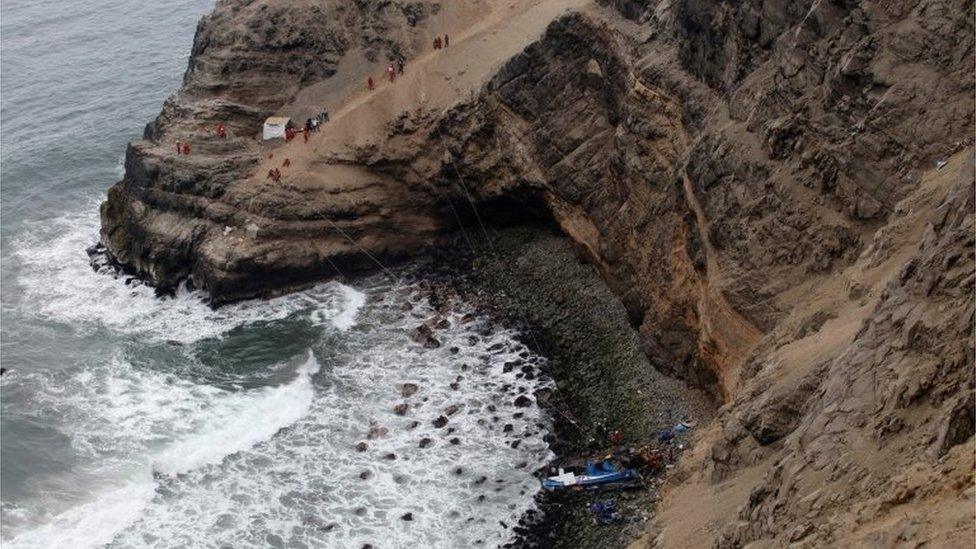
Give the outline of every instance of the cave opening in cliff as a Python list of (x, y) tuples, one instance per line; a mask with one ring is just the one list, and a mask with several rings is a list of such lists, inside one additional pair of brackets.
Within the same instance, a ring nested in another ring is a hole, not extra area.
[(446, 207), (450, 210), (446, 214), (448, 219), (453, 218), (465, 229), (471, 227), (480, 230), (479, 223), (483, 223), (487, 228), (500, 229), (517, 226), (530, 226), (556, 232), (561, 232), (555, 219), (539, 193), (531, 190), (521, 189), (509, 193), (472, 203), (463, 197), (454, 197)]

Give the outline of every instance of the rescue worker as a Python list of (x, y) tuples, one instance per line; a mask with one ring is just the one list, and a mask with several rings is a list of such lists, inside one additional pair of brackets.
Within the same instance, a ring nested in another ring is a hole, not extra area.
[(446, 48), (449, 46), (449, 36), (446, 34), (445, 34), (443, 42), (443, 47)]
[(226, 128), (225, 128), (224, 124), (219, 124), (217, 128), (217, 134), (221, 139), (225, 139), (227, 136)]
[(390, 82), (394, 82), (396, 75), (396, 70), (393, 63), (392, 60), (389, 64), (388, 69), (387, 69)]
[(404, 62), (402, 58), (401, 58), (397, 60), (397, 70), (398, 74), (402, 75), (404, 72)]
[(371, 76), (370, 75), (367, 79), (367, 89), (371, 91), (375, 89), (375, 85), (373, 80)]
[(190, 153), (190, 146), (188, 142), (184, 142), (182, 145), (182, 154), (187, 155), (191, 154)]
[(434, 40), (433, 42), (433, 46), (434, 50), (441, 49), (441, 43), (442, 45), (441, 39), (438, 35)]

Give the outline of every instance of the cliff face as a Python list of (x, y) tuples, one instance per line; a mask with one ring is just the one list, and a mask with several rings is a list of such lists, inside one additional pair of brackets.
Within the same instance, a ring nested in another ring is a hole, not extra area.
[[(467, 237), (493, 222), (550, 216), (619, 297), (654, 367), (706, 389), (726, 405), (669, 494), (651, 540), (661, 545), (741, 546), (752, 541), (826, 543), (957, 542), (972, 533), (973, 340), (973, 49), (972, 2), (692, 2), (540, 0), (513, 5), (483, 1), (466, 13), (428, 3), (370, 2), (279, 5), (223, 2), (201, 23), (183, 88), (127, 153), (127, 172), (103, 206), (103, 242), (114, 256), (165, 287), (189, 276), (220, 303), (375, 265), (365, 251), (382, 261), (420, 252), (465, 227)], [(307, 113), (312, 97), (335, 97), (350, 92), (323, 131), (304, 144), (269, 147), (251, 138), (271, 112)], [(357, 85), (391, 54), (409, 58), (405, 76), (371, 94), (353, 93), (342, 77)], [(451, 48), (425, 53), (428, 34), (451, 28)], [(228, 125), (233, 138), (221, 141), (200, 131), (220, 121)], [(262, 178), (285, 157), (291, 165), (280, 184)], [(173, 156), (174, 141), (188, 137), (198, 153)]]
[[(242, 254), (233, 253), (234, 241), (223, 232), (227, 226), (241, 230), (250, 223), (262, 223), (266, 234), (276, 231), (281, 238), (294, 234), (295, 227), (270, 227), (252, 199), (245, 205), (234, 190), (256, 167), (265, 148), (258, 139), (263, 119), (295, 101), (300, 91), (336, 75), (341, 60), (352, 56), (361, 63), (412, 56), (420, 40), (409, 37), (411, 28), (421, 34), (426, 18), (440, 10), (439, 5), (419, 2), (280, 2), (223, 0), (199, 23), (182, 88), (165, 102), (161, 114), (146, 127), (144, 138), (131, 143), (126, 153), (126, 178), (109, 190), (109, 198), (102, 206), (102, 242), (117, 260), (144, 274), (152, 284), (169, 288), (188, 278), (212, 292), (217, 302), (265, 293), (271, 288), (336, 273), (290, 256), (306, 257), (307, 252), (281, 245), (266, 245)], [(354, 269), (364, 264), (350, 253), (351, 245), (339, 242), (329, 247), (335, 263)], [(191, 155), (175, 155), (177, 141), (191, 143)], [(307, 106), (295, 114), (314, 116), (326, 103)], [(220, 140), (215, 133), (218, 124), (225, 124), (230, 138)], [(302, 240), (306, 240), (316, 227), (300, 227)], [(287, 211), (276, 217), (288, 218)]]

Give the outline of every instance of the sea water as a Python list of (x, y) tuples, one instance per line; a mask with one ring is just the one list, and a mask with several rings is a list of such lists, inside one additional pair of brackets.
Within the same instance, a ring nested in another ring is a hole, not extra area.
[[(0, 76), (2, 299), (0, 358), (8, 371), (0, 380), (2, 455), (2, 542), (4, 547), (346, 547), (462, 547), (503, 543), (539, 488), (531, 473), (552, 457), (543, 439), (549, 422), (537, 407), (515, 408), (514, 399), (547, 383), (503, 364), (516, 362), (536, 371), (544, 361), (523, 347), (512, 332), (493, 325), (461, 302), (446, 315), (450, 327), (437, 332), (440, 348), (427, 349), (410, 340), (409, 330), (437, 314), (426, 301), (421, 281), (404, 271), (344, 283), (330, 282), (288, 296), (210, 309), (201, 293), (183, 289), (165, 299), (132, 278), (92, 269), (84, 250), (98, 239), (98, 205), (108, 185), (120, 178), (123, 148), (157, 112), (163, 99), (179, 85), (197, 19), (213, 6), (207, 1), (137, 2), (87, 0), (75, 2), (5, 2), (2, 6)], [(417, 394), (403, 397), (403, 383), (417, 384)], [(393, 411), (401, 402), (410, 405), (404, 416)], [(441, 415), (449, 419), (444, 428), (433, 425)]]

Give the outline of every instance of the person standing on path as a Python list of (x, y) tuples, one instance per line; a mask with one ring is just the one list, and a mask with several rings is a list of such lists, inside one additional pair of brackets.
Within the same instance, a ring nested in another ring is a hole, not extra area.
[(449, 46), (449, 37), (446, 33), (444, 36), (443, 45), (443, 47), (446, 48)]
[(367, 79), (367, 89), (371, 91), (375, 89), (375, 85), (373, 80), (371, 76), (370, 75)]
[(397, 70), (398, 74), (402, 75), (404, 72), (404, 60), (400, 57), (397, 61)]
[(387, 69), (390, 82), (394, 82), (396, 75), (396, 70), (393, 63), (392, 60), (389, 64), (388, 69)]

